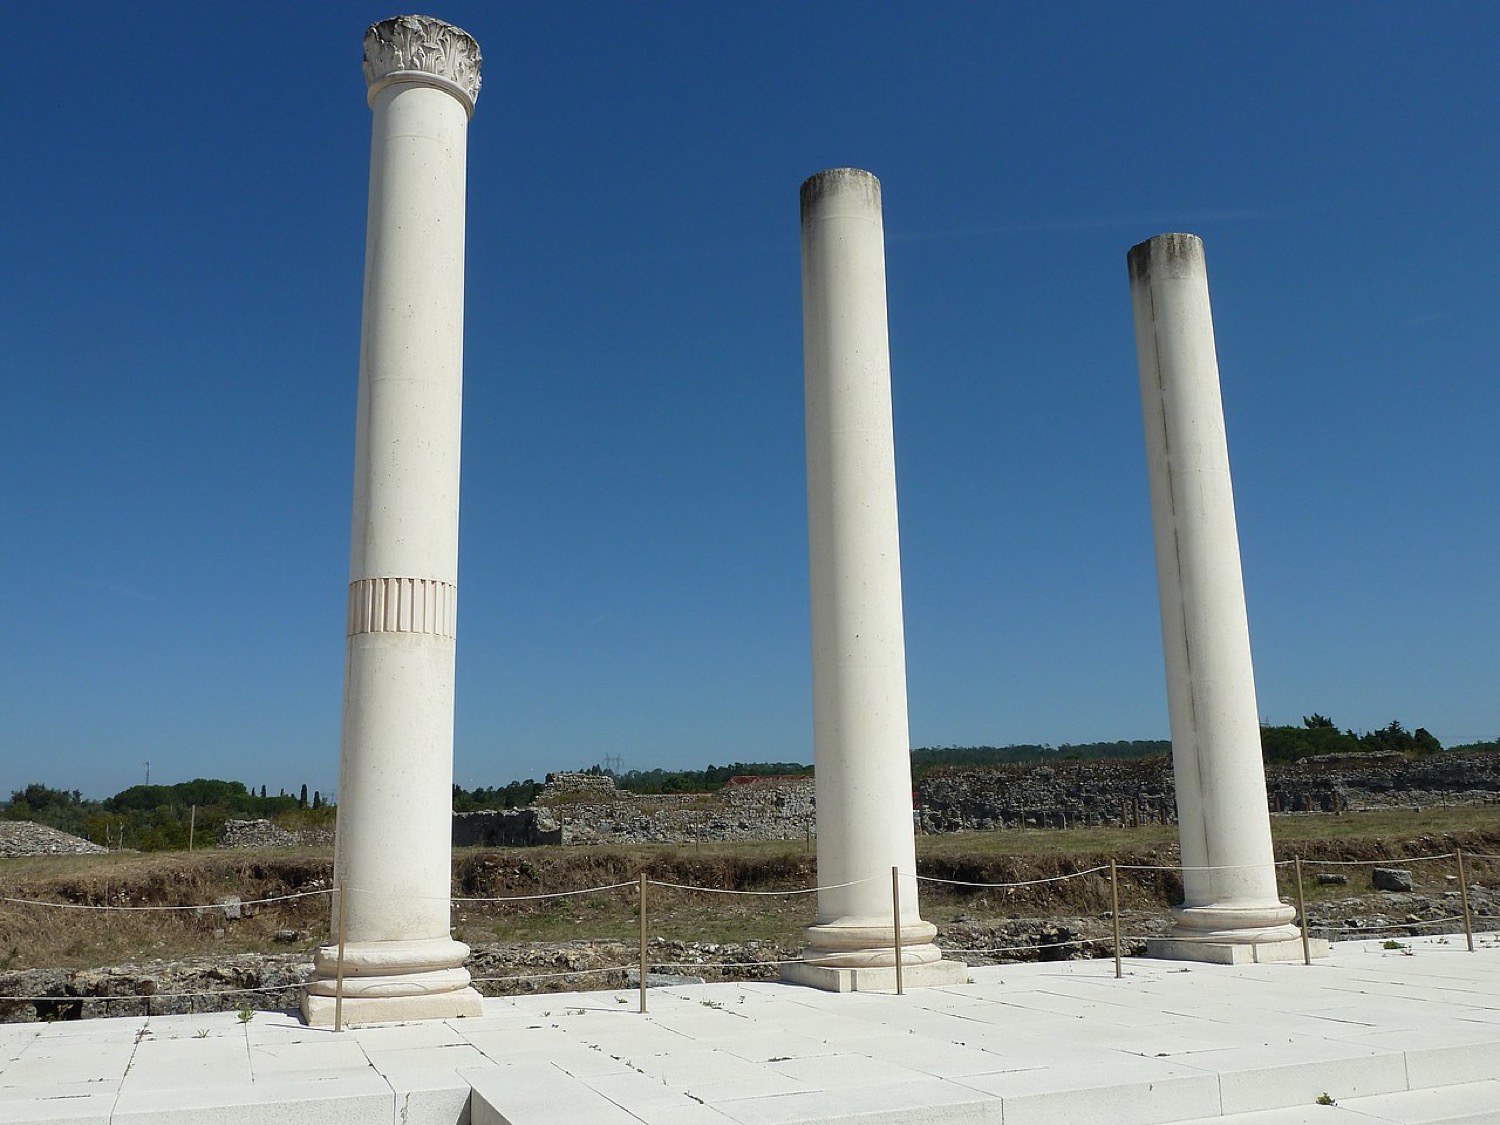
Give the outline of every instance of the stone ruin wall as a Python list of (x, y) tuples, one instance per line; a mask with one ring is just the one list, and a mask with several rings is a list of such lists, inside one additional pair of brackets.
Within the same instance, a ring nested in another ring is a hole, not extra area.
[(580, 845), (638, 843), (684, 844), (707, 841), (794, 840), (813, 835), (813, 783), (811, 777), (736, 778), (716, 793), (638, 795), (618, 790), (609, 776), (575, 773), (552, 773), (531, 807), (501, 812), (456, 813), (454, 817), (454, 846), (519, 846), (548, 843)]
[[(532, 806), (523, 809), (453, 814), (453, 845), (499, 847), (648, 843), (689, 844), (705, 841), (804, 840), (815, 837), (813, 780), (809, 777), (739, 778), (719, 792), (644, 796), (618, 790), (608, 775), (554, 772)], [(937, 833), (1001, 828), (1176, 823), (1175, 789), (1170, 757), (965, 768), (951, 767), (930, 772), (917, 789), (919, 831)], [(1268, 769), (1267, 798), (1271, 812), (1324, 812), (1500, 801), (1500, 754), (1443, 755), (1411, 761), (1395, 753), (1302, 760)], [(234, 826), (220, 846), (263, 847), (294, 841), (269, 840), (263, 826)]]
[(1006, 827), (1067, 828), (1081, 825), (1159, 823), (1175, 823), (1175, 790), (1168, 758), (1120, 759), (967, 768), (949, 767), (932, 771), (923, 780), (917, 790), (918, 824), (923, 832), (938, 833)]
[(1500, 799), (1500, 754), (1442, 754), (1410, 760), (1395, 752), (1302, 760), (1268, 770), (1268, 797), (1273, 811), (1337, 811), (1451, 804), (1492, 803)]
[(332, 827), (305, 828), (295, 831), (284, 829), (263, 818), (254, 820), (226, 820), (218, 831), (217, 844), (218, 848), (248, 850), (297, 846), (333, 846), (334, 834)]
[(560, 825), (548, 809), (535, 807), (513, 810), (483, 810), (453, 814), (453, 846), (458, 847), (517, 847), (564, 843)]
[[(1170, 757), (1137, 760), (1106, 760), (976, 768), (944, 768), (928, 775), (918, 789), (919, 824), (925, 832), (948, 832), (1003, 827), (1065, 827), (1096, 824), (1176, 823), (1175, 787)], [(1497, 802), (1500, 798), (1500, 754), (1446, 755), (1412, 760), (1395, 753), (1308, 759), (1267, 768), (1267, 802), (1271, 812), (1338, 812), (1385, 808)]]

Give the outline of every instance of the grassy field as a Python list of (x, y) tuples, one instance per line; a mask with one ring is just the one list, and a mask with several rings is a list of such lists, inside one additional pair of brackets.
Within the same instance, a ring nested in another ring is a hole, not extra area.
[[(0, 859), (0, 897), (64, 904), (126, 906), (209, 904), (200, 911), (89, 911), (0, 901), (0, 969), (102, 966), (132, 959), (307, 950), (328, 939), (332, 851), (325, 848), (246, 852), (161, 853)], [(770, 941), (795, 943), (801, 928), (815, 920), (816, 896), (799, 892), (816, 884), (816, 862), (802, 840), (787, 842), (458, 851), (454, 861), (454, 933), (471, 944), (607, 939), (634, 941), (638, 926), (635, 888), (525, 901), (467, 903), (466, 899), (548, 894), (634, 881), (642, 871), (653, 880), (701, 888), (785, 892), (750, 896), (651, 886), (647, 907), (652, 937), (711, 942)], [(1393, 860), (1412, 870), (1420, 891), (1435, 893), (1457, 886), (1453, 860), (1420, 860), (1462, 847), (1475, 854), (1500, 855), (1500, 807), (1399, 810), (1338, 815), (1285, 814), (1271, 818), (1277, 858), (1304, 857), (1311, 903), (1368, 891), (1368, 865)], [(1180, 892), (1176, 827), (1005, 830), (918, 837), (919, 871), (924, 875), (988, 885), (1071, 876), (1116, 861), (1133, 869), (1121, 874), (1122, 908), (1162, 912)], [(929, 882), (922, 884), (923, 915), (943, 927), (955, 918), (1098, 916), (1110, 903), (1107, 875), (1094, 871), (1081, 877), (1020, 887), (965, 887)], [(306, 897), (251, 907), (235, 920), (211, 905), (233, 895), (247, 901), (299, 893)], [(1500, 884), (1500, 862), (1475, 859), (1468, 877), (1489, 886)], [(1330, 888), (1315, 882), (1318, 870), (1349, 872), (1350, 885)], [(1283, 868), (1282, 895), (1294, 897), (1288, 868)], [(1332, 866), (1335, 861), (1359, 861), (1358, 867)]]

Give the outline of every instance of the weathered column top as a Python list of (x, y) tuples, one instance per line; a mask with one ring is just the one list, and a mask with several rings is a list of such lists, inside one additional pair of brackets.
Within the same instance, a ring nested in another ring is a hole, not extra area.
[(856, 168), (844, 167), (825, 170), (808, 177), (801, 186), (799, 193), (801, 212), (804, 221), (813, 206), (826, 196), (838, 195), (857, 200), (865, 209), (878, 213), (881, 209), (881, 182), (870, 172)]
[(1161, 278), (1177, 278), (1203, 273), (1205, 256), (1202, 240), (1199, 236), (1187, 233), (1163, 233), (1132, 246), (1127, 255), (1128, 270), (1133, 284), (1149, 284), (1155, 268)]
[(481, 53), (476, 39), (461, 29), (429, 16), (406, 15), (388, 18), (371, 25), (364, 35), (363, 71), (368, 85), (368, 99), (372, 107), (378, 93), (388, 85), (405, 82), (429, 85), (449, 92), (463, 104), (467, 113), (472, 114), (481, 83)]

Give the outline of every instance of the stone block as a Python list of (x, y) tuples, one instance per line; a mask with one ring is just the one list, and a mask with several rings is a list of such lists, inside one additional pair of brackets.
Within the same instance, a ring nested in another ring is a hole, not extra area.
[[(1147, 941), (1147, 958), (1196, 961), (1211, 964), (1232, 965), (1302, 961), (1304, 954), (1301, 939), (1258, 943), (1209, 942), (1175, 938), (1152, 938)], [(1323, 939), (1309, 939), (1308, 952), (1312, 958), (1327, 958), (1330, 953), (1329, 942)]]
[[(467, 988), (430, 995), (371, 997), (345, 997), (342, 1004), (342, 1022), (349, 1027), (429, 1019), (473, 1018), (483, 1015), (482, 998), (473, 988)], [(304, 992), (301, 1009), (305, 1022), (312, 1027), (330, 1027), (334, 1024), (337, 1005), (335, 997)]]
[[(805, 963), (795, 963), (782, 966), (782, 980), (833, 992), (877, 991), (890, 992), (896, 989), (895, 967), (853, 968), (835, 968)], [(902, 989), (949, 986), (968, 983), (969, 978), (968, 965), (947, 959), (922, 965), (904, 966), (902, 972)]]
[(1414, 889), (1412, 875), (1409, 870), (1377, 867), (1372, 870), (1371, 877), (1372, 887), (1376, 890), (1399, 892), (1410, 892)]

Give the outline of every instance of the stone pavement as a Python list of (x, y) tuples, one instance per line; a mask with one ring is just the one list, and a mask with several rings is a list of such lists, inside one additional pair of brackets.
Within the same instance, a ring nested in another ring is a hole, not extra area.
[(1326, 962), (1232, 966), (1129, 960), (1119, 981), (1109, 960), (977, 968), (970, 984), (895, 994), (832, 994), (770, 982), (653, 988), (648, 1016), (638, 1015), (635, 992), (575, 993), (487, 1000), (484, 1017), (333, 1032), (304, 1027), (290, 1015), (260, 1012), (243, 1025), (233, 1013), (0, 1026), (0, 1123), (56, 1122), (128, 1125), (546, 1125), (561, 1122), (595, 1125), (921, 1125), (1152, 1125), (1159, 1122), (1234, 1125), (1427, 1125), (1438, 1122), (1500, 1123), (1500, 935), (1485, 935), (1470, 955), (1461, 937), (1404, 940), (1405, 949), (1387, 951), (1380, 942), (1339, 943)]

